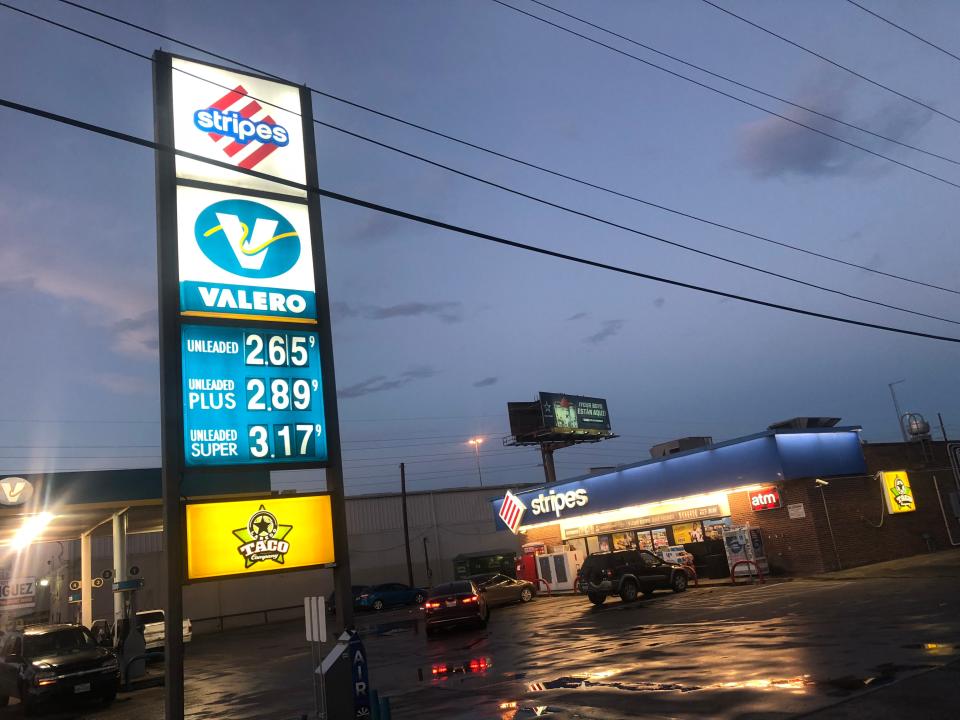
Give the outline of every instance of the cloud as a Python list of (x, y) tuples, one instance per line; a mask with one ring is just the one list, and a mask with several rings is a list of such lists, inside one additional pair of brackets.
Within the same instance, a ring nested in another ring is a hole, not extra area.
[(492, 386), (498, 382), (498, 377), (487, 377), (473, 383), (472, 382), (473, 387), (479, 388)]
[(149, 382), (143, 378), (119, 373), (106, 372), (97, 374), (93, 376), (94, 381), (117, 395), (159, 395), (159, 379), (154, 382)]
[(434, 368), (427, 366), (419, 366), (406, 371), (392, 379), (382, 375), (374, 376), (345, 388), (338, 389), (338, 397), (342, 399), (356, 398), (371, 394), (390, 390), (402, 387), (412, 382), (429, 378), (439, 374)]
[(664, 297), (658, 297), (653, 301), (653, 305), (658, 309), (664, 307), (666, 301)]
[(584, 338), (584, 343), (598, 344), (613, 336), (617, 335), (623, 327), (624, 323), (623, 319), (615, 319), (603, 322), (600, 330), (592, 335)]
[[(738, 154), (741, 162), (756, 176), (767, 177), (794, 175), (805, 176), (829, 176), (851, 172), (870, 158), (866, 153), (778, 117), (767, 116), (743, 127), (740, 133)], [(931, 112), (898, 101), (887, 104), (868, 117), (849, 121), (896, 140), (903, 140), (913, 134), (930, 119)], [(807, 91), (801, 94), (798, 103), (843, 120), (851, 98), (850, 84), (839, 85), (821, 76), (816, 84), (811, 83)], [(787, 117), (840, 137), (850, 134), (842, 127), (793, 107), (783, 113)], [(872, 140), (868, 145), (883, 150), (884, 146)]]
[(588, 317), (588, 313), (584, 312), (579, 312), (567, 318), (566, 321), (574, 321), (582, 319)]
[(384, 320), (400, 318), (427, 316), (434, 316), (447, 323), (457, 323), (462, 321), (463, 317), (462, 303), (456, 302), (419, 302), (415, 301), (388, 306), (365, 305), (361, 306), (352, 306), (348, 303), (338, 302), (331, 304), (331, 315), (335, 322), (350, 318), (358, 317), (370, 320)]
[(110, 327), (114, 335), (114, 348), (126, 354), (152, 357), (156, 356), (159, 348), (159, 337), (158, 314), (156, 310), (151, 309), (133, 318), (129, 318), (118, 321)]

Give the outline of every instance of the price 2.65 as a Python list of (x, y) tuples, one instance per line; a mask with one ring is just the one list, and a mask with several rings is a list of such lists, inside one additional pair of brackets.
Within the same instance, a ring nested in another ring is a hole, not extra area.
[(309, 366), (310, 351), (316, 347), (317, 339), (314, 334), (305, 335), (301, 334), (285, 333), (271, 334), (249, 333), (244, 337), (245, 355), (245, 362), (247, 366), (298, 367), (305, 367)]

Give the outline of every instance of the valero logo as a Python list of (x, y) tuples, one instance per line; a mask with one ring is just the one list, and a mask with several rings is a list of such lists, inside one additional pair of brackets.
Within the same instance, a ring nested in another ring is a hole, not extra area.
[(238, 276), (253, 278), (268, 278), (281, 275), (293, 268), (302, 253), (299, 235), (291, 223), (280, 213), (261, 203), (240, 199), (230, 199), (211, 204), (200, 213), (195, 224), (195, 239), (206, 257), (220, 268)]

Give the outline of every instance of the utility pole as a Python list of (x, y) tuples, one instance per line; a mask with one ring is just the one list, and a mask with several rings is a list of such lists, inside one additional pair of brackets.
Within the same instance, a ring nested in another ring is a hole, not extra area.
[(414, 587), (414, 581), (412, 565), (408, 523), (407, 500), (405, 474), (405, 463), (400, 463), (401, 491), (403, 529), (406, 560), (408, 576), (408, 585)]
[(480, 459), (480, 445), (485, 441), (481, 436), (468, 440), (468, 444), (472, 445), (475, 451), (478, 474), (480, 487), (483, 487)]
[(903, 427), (902, 418), (902, 414), (897, 399), (894, 388), (895, 385), (905, 382), (905, 378), (888, 384), (895, 408), (897, 416), (897, 422), (903, 442), (907, 442), (907, 438), (906, 433)]

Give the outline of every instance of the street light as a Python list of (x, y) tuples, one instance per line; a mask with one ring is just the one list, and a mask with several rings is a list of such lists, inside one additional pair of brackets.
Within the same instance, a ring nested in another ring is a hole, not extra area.
[(901, 379), (887, 384), (890, 391), (897, 415), (898, 423), (902, 439), (905, 443), (907, 440), (906, 432), (903, 426), (902, 415), (897, 399), (894, 388), (895, 385), (905, 382), (905, 379)]
[(14, 550), (21, 551), (27, 548), (38, 538), (54, 517), (50, 512), (43, 512), (26, 518), (21, 526), (16, 532), (10, 543)]
[(483, 437), (477, 437), (466, 441), (474, 448), (476, 457), (478, 474), (480, 486), (482, 487), (482, 476), (480, 460), (480, 446), (484, 441)]
[(815, 482), (815, 487), (819, 488), (825, 512), (826, 519), (838, 567), (842, 571), (842, 566), (836, 541), (833, 530), (825, 495), (824, 491), (824, 487), (829, 486), (830, 482), (816, 477)]

